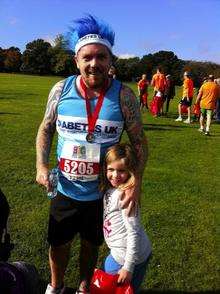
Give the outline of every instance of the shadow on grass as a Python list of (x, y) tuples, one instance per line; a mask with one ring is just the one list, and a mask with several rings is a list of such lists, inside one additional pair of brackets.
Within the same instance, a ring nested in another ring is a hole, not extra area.
[(23, 94), (22, 92), (18, 92), (16, 93), (14, 92), (11, 94), (8, 93), (4, 95), (2, 93), (0, 96), (0, 100), (20, 100), (20, 97), (22, 97), (22, 99), (26, 98), (30, 98), (30, 96), (36, 97), (35, 96), (37, 95), (34, 93), (27, 93)]
[(0, 112), (0, 115), (22, 115), (20, 113), (10, 112)]
[(145, 130), (151, 130), (168, 131), (174, 130), (177, 131), (181, 131), (182, 128), (186, 128), (186, 125), (179, 125), (163, 124), (143, 124)]

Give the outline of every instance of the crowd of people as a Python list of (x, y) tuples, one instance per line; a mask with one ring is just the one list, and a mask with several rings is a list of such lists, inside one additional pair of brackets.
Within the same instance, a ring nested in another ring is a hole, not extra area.
[[(220, 123), (220, 78), (214, 80), (214, 75), (210, 75), (204, 79), (193, 105), (194, 90), (195, 90), (193, 81), (190, 72), (186, 71), (183, 75), (182, 96), (178, 104), (178, 117), (174, 120), (177, 122), (182, 122), (189, 124), (195, 121), (199, 121), (200, 125), (199, 131), (206, 135), (210, 135), (210, 127), (212, 119), (216, 119), (216, 122)], [(152, 100), (150, 104), (150, 112), (156, 117), (163, 115), (168, 115), (170, 100), (175, 97), (175, 84), (170, 74), (165, 75), (159, 66), (156, 73), (153, 76), (150, 83), (147, 79), (146, 74), (143, 74), (141, 79), (137, 83), (138, 92), (141, 110), (149, 108), (147, 99), (148, 95), (148, 87), (149, 85), (153, 86), (154, 92)], [(187, 114), (187, 118), (183, 121), (183, 115)]]

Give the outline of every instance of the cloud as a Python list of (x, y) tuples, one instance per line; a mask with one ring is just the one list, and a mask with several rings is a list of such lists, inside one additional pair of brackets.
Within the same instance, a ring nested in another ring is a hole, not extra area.
[(13, 26), (17, 24), (19, 21), (19, 19), (15, 17), (10, 17), (9, 20), (9, 24)]
[(208, 44), (204, 41), (205, 42), (200, 42), (197, 46), (197, 50), (199, 54), (205, 55), (210, 53), (211, 52), (211, 48), (209, 44)]
[(141, 48), (145, 51), (150, 52), (155, 52), (161, 50), (163, 50), (165, 46), (162, 42), (156, 42), (142, 41), (140, 44), (139, 48)]
[(136, 57), (137, 56), (133, 54), (129, 54), (127, 53), (125, 54), (119, 54), (118, 57), (120, 59), (127, 59)]
[(172, 33), (170, 33), (169, 38), (172, 40), (177, 40), (181, 39), (182, 35), (181, 37), (181, 34), (174, 32)]

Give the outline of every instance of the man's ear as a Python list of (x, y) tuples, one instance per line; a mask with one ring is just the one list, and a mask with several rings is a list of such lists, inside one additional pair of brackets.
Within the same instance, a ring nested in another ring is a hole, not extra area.
[(73, 63), (74, 61), (76, 65), (79, 70), (78, 62), (76, 54), (73, 58)]

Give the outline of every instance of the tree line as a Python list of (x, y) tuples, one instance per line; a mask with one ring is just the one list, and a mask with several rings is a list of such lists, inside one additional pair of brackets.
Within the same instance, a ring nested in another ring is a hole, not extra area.
[[(37, 39), (26, 44), (26, 48), (22, 54), (18, 47), (11, 47), (7, 49), (2, 49), (0, 46), (0, 72), (15, 73), (21, 73), (43, 75), (54, 75), (67, 76), (79, 73), (74, 62), (73, 63), (74, 52), (68, 49), (62, 35), (57, 35), (54, 46), (42, 39)], [(188, 61), (179, 59), (172, 51), (160, 51), (153, 54), (149, 54), (145, 55), (141, 58), (137, 57), (126, 59), (121, 59), (114, 55), (114, 65), (116, 69), (117, 78), (122, 81), (136, 81), (144, 73), (146, 74), (149, 80), (156, 71), (156, 67), (160, 66), (165, 74), (171, 74), (176, 84), (181, 84), (182, 75), (184, 71), (190, 71), (196, 86), (200, 85), (204, 77), (205, 77), (212, 73), (215, 77), (220, 77), (220, 64), (209, 62)]]

